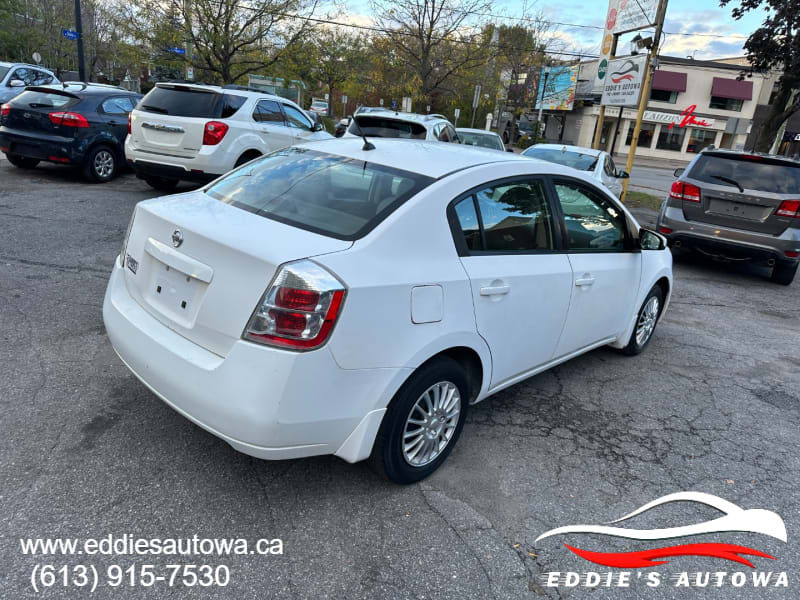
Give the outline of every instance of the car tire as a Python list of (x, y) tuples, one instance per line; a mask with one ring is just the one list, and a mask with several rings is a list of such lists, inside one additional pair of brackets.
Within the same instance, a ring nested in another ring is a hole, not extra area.
[(793, 281), (798, 269), (798, 263), (791, 264), (783, 263), (776, 263), (771, 274), (771, 280), (776, 283), (787, 286), (791, 284)]
[(502, 137), (503, 143), (507, 145), (508, 143), (509, 145), (509, 135), (507, 131), (504, 131)]
[(24, 157), (16, 155), (11, 154), (7, 154), (6, 156), (9, 162), (13, 165), (19, 168), (26, 169), (33, 169), (41, 162), (37, 159)]
[(421, 366), (402, 386), (390, 403), (376, 438), (370, 458), (370, 464), (374, 470), (391, 481), (400, 484), (409, 484), (423, 479), (432, 473), (444, 462), (459, 438), (467, 412), (470, 395), (470, 390), (466, 374), (460, 364), (448, 357), (439, 357)]
[(644, 300), (637, 314), (636, 323), (628, 343), (623, 349), (623, 353), (630, 356), (638, 355), (643, 351), (651, 339), (659, 318), (663, 309), (664, 295), (660, 286), (655, 285), (650, 291)]
[(156, 190), (163, 191), (171, 191), (175, 189), (179, 183), (179, 179), (174, 179), (155, 176), (145, 178), (146, 183)]
[(112, 180), (118, 171), (119, 161), (117, 153), (111, 148), (107, 146), (102, 145), (91, 149), (84, 165), (84, 177), (91, 182), (98, 183), (106, 183)]

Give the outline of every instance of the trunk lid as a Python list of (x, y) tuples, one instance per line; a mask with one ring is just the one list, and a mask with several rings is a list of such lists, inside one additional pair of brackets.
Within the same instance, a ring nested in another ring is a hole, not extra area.
[(781, 235), (792, 223), (791, 219), (775, 214), (784, 200), (797, 200), (800, 196), (800, 165), (789, 162), (757, 155), (748, 155), (707, 152), (700, 156), (685, 179), (686, 183), (700, 187), (700, 203), (683, 201), (684, 216), (689, 220), (730, 228), (774, 235)]
[(256, 305), (267, 288), (279, 265), (293, 260), (346, 250), (353, 242), (334, 239), (259, 216), (217, 200), (200, 191), (143, 202), (138, 205), (126, 252), (136, 262), (126, 261), (126, 282), (129, 292), (141, 306), (162, 323), (193, 342), (224, 357), (241, 335)]

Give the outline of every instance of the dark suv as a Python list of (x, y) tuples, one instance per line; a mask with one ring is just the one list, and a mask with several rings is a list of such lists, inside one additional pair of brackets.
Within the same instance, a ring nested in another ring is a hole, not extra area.
[(666, 236), (673, 247), (691, 248), (710, 256), (735, 261), (758, 261), (773, 267), (771, 280), (788, 286), (795, 276), (800, 258), (800, 162), (786, 157), (712, 149), (701, 151), (687, 168), (674, 171), (677, 178), (662, 206), (657, 225), (659, 232)]
[(128, 131), (128, 115), (141, 96), (122, 88), (98, 84), (71, 83), (67, 84), (28, 87), (24, 92), (0, 108), (0, 149), (12, 164), (21, 168), (33, 168), (41, 161), (80, 167), (89, 181), (106, 182), (113, 178), (124, 161), (123, 145)]

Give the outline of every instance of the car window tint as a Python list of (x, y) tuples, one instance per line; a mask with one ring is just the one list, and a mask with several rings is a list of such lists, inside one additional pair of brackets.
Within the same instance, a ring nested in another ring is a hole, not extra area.
[(223, 99), (222, 108), (220, 116), (222, 118), (228, 118), (234, 115), (244, 104), (246, 100), (246, 97), (232, 94), (223, 94)]
[(469, 196), (455, 205), (455, 211), (467, 248), (471, 250), (482, 250), (482, 245), (479, 222), (475, 207), (473, 196)]
[(101, 105), (102, 111), (108, 114), (116, 114), (120, 115), (129, 113), (132, 109), (131, 99), (124, 97), (117, 97), (115, 98), (107, 98)]
[(267, 100), (263, 100), (258, 102), (256, 109), (253, 115), (253, 119), (258, 122), (272, 123), (279, 125), (284, 125), (284, 121), (283, 114), (278, 103), (274, 101)]
[(444, 142), (451, 142), (452, 140), (450, 132), (448, 128), (445, 124), (440, 124), (440, 131), (437, 136), (437, 140)]
[(553, 223), (542, 180), (518, 181), (480, 190), (476, 195), (484, 230), (485, 249), (489, 251), (524, 251), (553, 249)]
[(32, 85), (47, 85), (53, 82), (54, 77), (45, 72), (36, 70), (34, 73), (34, 77)]
[(26, 90), (19, 95), (11, 102), (17, 106), (28, 106), (32, 108), (48, 108), (46, 107), (60, 108), (70, 106), (79, 102), (79, 99), (68, 93), (50, 92), (46, 92), (34, 90)]
[(355, 117), (348, 130), (351, 134), (376, 137), (415, 139), (426, 139), (427, 135), (427, 131), (425, 127), (418, 123), (405, 121), (377, 116), (359, 115)]
[(567, 229), (569, 248), (573, 250), (622, 251), (625, 246), (625, 235), (626, 229), (624, 213), (598, 192), (592, 191), (587, 187), (565, 182), (556, 182), (555, 187), (564, 215)]
[(709, 154), (702, 154), (697, 159), (688, 174), (689, 178), (716, 185), (730, 186), (732, 191), (739, 192), (734, 182), (742, 186), (746, 190), (756, 190), (770, 193), (785, 194), (798, 194), (800, 190), (800, 165), (778, 161), (759, 156), (747, 157), (742, 157), (735, 155), (725, 156)]
[(615, 177), (615, 169), (611, 158), (607, 156), (604, 162), (604, 170), (607, 176), (611, 177)]
[(37, 71), (27, 68), (19, 68), (14, 71), (9, 79), (9, 84), (10, 81), (15, 79), (20, 80), (24, 82), (26, 86), (33, 85), (36, 79)]
[(431, 183), (433, 179), (421, 175), (363, 161), (317, 152), (303, 148), (288, 148), (253, 161), (218, 180), (207, 189), (206, 193), (219, 200), (255, 214), (301, 228), (342, 239), (355, 239), (362, 237), (400, 205)]
[(178, 86), (173, 88), (156, 86), (140, 102), (136, 109), (154, 113), (186, 117), (207, 118), (220, 118), (223, 104), (222, 94), (191, 88)]
[(309, 130), (312, 125), (309, 119), (297, 109), (289, 105), (284, 104), (283, 107), (288, 126), (295, 128)]

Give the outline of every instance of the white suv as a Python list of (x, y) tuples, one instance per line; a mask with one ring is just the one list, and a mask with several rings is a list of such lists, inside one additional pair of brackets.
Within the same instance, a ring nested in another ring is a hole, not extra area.
[(444, 116), (437, 114), (425, 115), (413, 113), (394, 112), (387, 110), (382, 110), (374, 112), (356, 113), (344, 137), (360, 136), (417, 139), (446, 142), (455, 142), (459, 141), (455, 128)]
[(156, 189), (171, 190), (180, 180), (209, 181), (256, 157), (305, 141), (332, 137), (319, 125), (315, 125), (298, 105), (287, 99), (245, 88), (175, 83), (158, 83), (142, 100), (130, 114), (125, 150), (126, 157), (138, 176)]

